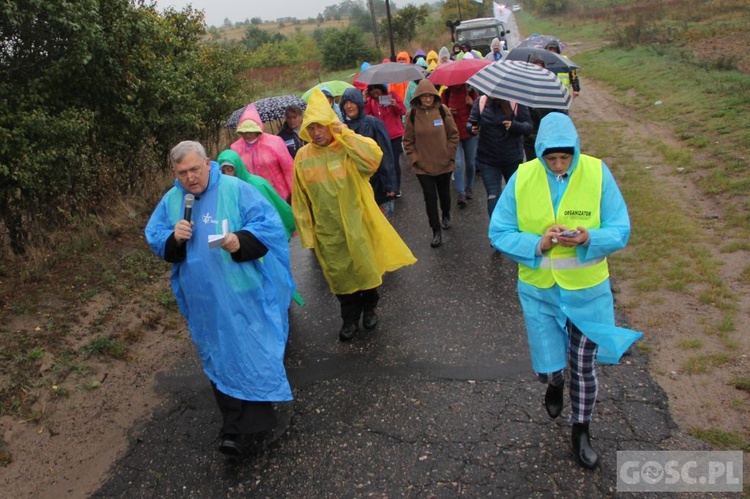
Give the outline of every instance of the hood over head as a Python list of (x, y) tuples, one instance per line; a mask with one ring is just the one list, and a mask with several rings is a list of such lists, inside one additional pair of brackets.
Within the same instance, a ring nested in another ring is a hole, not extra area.
[(362, 93), (359, 89), (353, 88), (347, 88), (344, 92), (339, 103), (342, 111), (342, 115), (345, 121), (352, 121), (346, 115), (344, 111), (344, 104), (350, 101), (354, 103), (358, 106), (359, 112), (359, 120), (364, 116), (364, 99)]
[(225, 164), (229, 164), (234, 167), (237, 178), (249, 183), (251, 179), (244, 163), (238, 153), (230, 149), (226, 149), (220, 153), (216, 161), (221, 167)]
[(430, 66), (424, 58), (420, 58), (418, 59), (417, 59), (415, 64), (423, 68), (427, 69)]
[(554, 48), (556, 49), (558, 54), (561, 54), (562, 52), (561, 46), (559, 42), (554, 40), (548, 43), (545, 47), (546, 50), (549, 50), (550, 48)]
[[(251, 132), (257, 132), (264, 133), (264, 125), (254, 104), (250, 103), (244, 110), (238, 122), (237, 133), (246, 131)], [(243, 128), (243, 124), (247, 119), (254, 123), (246, 123)]]
[[(439, 60), (438, 55), (438, 53), (433, 50), (431, 50), (427, 53), (426, 60), (427, 61), (429, 65), (433, 63), (437, 64), (438, 60)], [(446, 51), (447, 53), (447, 48)]]
[(495, 37), (491, 42), (490, 47), (492, 49), (496, 48), (501, 49), (501, 43), (499, 39), (500, 38)]
[(543, 158), (544, 153), (549, 149), (573, 148), (573, 157), (570, 168), (567, 172), (571, 172), (577, 164), (580, 154), (580, 143), (578, 134), (574, 124), (568, 115), (558, 112), (551, 112), (541, 120), (535, 144), (535, 150), (538, 157), (549, 171), (549, 169)]
[(369, 62), (365, 61), (360, 65), (360, 73), (364, 71), (370, 67), (371, 65)]
[(443, 46), (440, 50), (438, 55), (439, 61), (444, 60), (449, 60), (450, 58), (450, 52), (447, 47)]
[(397, 53), (396, 59), (396, 63), (403, 60), (407, 62), (407, 63), (411, 63), (411, 58), (408, 52), (404, 51)]
[(311, 93), (303, 119), (299, 135), (305, 142), (312, 142), (311, 138), (307, 131), (307, 127), (314, 123), (329, 127), (333, 124), (339, 121), (338, 117), (331, 107), (327, 98), (319, 88), (315, 88)]
[(410, 102), (413, 108), (420, 105), (419, 97), (422, 95), (430, 94), (435, 96), (435, 103), (439, 105), (442, 101), (440, 97), (439, 93), (433, 83), (426, 79), (422, 79), (417, 86), (417, 88), (414, 93), (414, 95)]

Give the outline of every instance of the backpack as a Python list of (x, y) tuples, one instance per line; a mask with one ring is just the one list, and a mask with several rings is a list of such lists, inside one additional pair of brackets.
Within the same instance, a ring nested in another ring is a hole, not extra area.
[[(480, 98), (479, 105), (479, 113), (480, 117), (481, 117), (487, 101), (487, 96), (483, 94)], [(511, 108), (513, 113), (516, 117), (518, 116), (518, 112), (517, 110), (518, 106), (517, 102), (510, 100)]]

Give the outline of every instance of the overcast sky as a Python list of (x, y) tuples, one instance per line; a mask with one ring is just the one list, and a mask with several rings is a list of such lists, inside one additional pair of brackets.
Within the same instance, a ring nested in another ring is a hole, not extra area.
[[(155, 0), (160, 11), (169, 6), (179, 10), (190, 4), (194, 9), (204, 11), (207, 25), (220, 27), (223, 23), (225, 18), (229, 18), (233, 23), (240, 22), (256, 17), (260, 17), (264, 20), (274, 20), (281, 17), (295, 17), (301, 19), (305, 19), (309, 17), (315, 17), (329, 5), (337, 5), (341, 0)], [(411, 3), (418, 5), (430, 2), (420, 0), (400, 0), (395, 4), (404, 5)]]

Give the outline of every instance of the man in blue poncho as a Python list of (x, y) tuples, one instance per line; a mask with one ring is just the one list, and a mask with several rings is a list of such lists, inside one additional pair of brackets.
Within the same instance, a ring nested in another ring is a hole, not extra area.
[[(173, 148), (169, 157), (176, 177), (173, 188), (166, 193), (154, 211), (145, 229), (147, 243), (159, 257), (173, 264), (171, 281), (174, 294), (180, 310), (185, 317), (223, 418), (222, 436), (219, 450), (225, 454), (239, 455), (241, 435), (256, 434), (270, 430), (276, 423), (272, 402), (291, 401), (292, 397), (283, 362), (288, 330), (288, 309), (294, 288), (291, 272), (286, 232), (277, 212), (254, 187), (234, 177), (222, 175), (218, 165), (207, 158), (204, 148), (198, 142), (184, 141)], [(184, 208), (186, 194), (194, 196), (193, 216)]]
[(489, 235), (492, 245), (518, 263), (518, 291), (524, 314), (533, 367), (541, 382), (548, 384), (544, 405), (551, 418), (559, 417), (563, 407), (565, 368), (569, 366), (573, 452), (581, 466), (594, 469), (598, 462), (598, 453), (591, 447), (589, 431), (598, 389), (596, 361), (616, 363), (627, 349), (642, 334), (615, 326), (613, 302), (606, 256), (624, 247), (630, 235), (630, 222), (625, 202), (607, 166), (599, 159), (581, 154), (577, 131), (569, 117), (560, 113), (551, 113), (542, 118), (535, 146), (538, 158), (522, 164), (510, 179), (491, 217)]

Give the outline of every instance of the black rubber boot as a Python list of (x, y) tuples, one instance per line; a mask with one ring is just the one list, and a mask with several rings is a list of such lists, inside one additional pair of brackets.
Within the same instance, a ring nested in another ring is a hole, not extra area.
[(590, 442), (589, 423), (574, 423), (572, 429), (572, 441), (573, 451), (580, 465), (585, 468), (592, 469), (596, 467), (598, 463), (599, 457), (596, 451), (592, 448)]
[(557, 418), (560, 414), (563, 408), (564, 382), (558, 386), (548, 385), (544, 400), (546, 411), (551, 418)]

